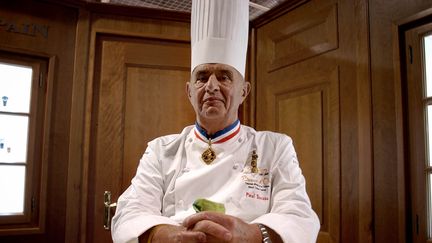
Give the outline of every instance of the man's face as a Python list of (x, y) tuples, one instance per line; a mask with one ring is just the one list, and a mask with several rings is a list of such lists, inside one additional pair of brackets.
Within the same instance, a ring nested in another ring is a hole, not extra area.
[(190, 101), (197, 115), (198, 122), (202, 125), (206, 124), (213, 125), (212, 122), (226, 127), (238, 119), (238, 109), (240, 105), (244, 100), (248, 94), (250, 89), (250, 84), (244, 81), (240, 73), (234, 68), (228, 65), (222, 64), (203, 64), (196, 67), (192, 74), (190, 82), (187, 83), (187, 93)]

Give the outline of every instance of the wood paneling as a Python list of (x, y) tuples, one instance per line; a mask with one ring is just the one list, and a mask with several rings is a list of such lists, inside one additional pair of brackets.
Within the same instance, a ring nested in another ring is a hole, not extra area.
[(371, 130), (370, 95), (367, 91), (370, 84), (368, 77), (368, 51), (367, 12), (364, 1), (358, 1), (353, 5), (351, 1), (340, 0), (338, 1), (310, 1), (273, 21), (258, 27), (256, 31), (256, 125), (258, 130), (274, 130), (285, 133), (293, 138), (303, 172), (307, 182), (307, 189), (312, 201), (313, 207), (321, 219), (321, 230), (317, 242), (372, 242), (372, 189)]
[(70, 131), (69, 150), (70, 148), (69, 159), (67, 189), (66, 221), (70, 222), (66, 228), (65, 237), (65, 243), (74, 243), (79, 242), (80, 222), (82, 204), (81, 199), (83, 165), (84, 125), (85, 110), (87, 75), (87, 63), (89, 52), (90, 18), (90, 13), (85, 10), (80, 10), (76, 30), (76, 37), (74, 59), (74, 68), (73, 85), (71, 89), (72, 95), (70, 121)]
[(90, 82), (88, 87), (89, 97), (93, 102), (88, 105), (92, 112), (87, 114), (87, 126), (85, 136), (89, 143), (88, 159), (85, 163), (85, 173), (89, 178), (83, 182), (88, 186), (83, 195), (87, 201), (86, 222), (86, 233), (82, 235), (82, 241), (91, 242), (111, 242), (111, 233), (103, 229), (103, 191), (111, 191), (113, 202), (129, 186), (140, 159), (149, 141), (158, 136), (176, 133), (180, 133), (184, 126), (194, 124), (195, 116), (186, 95), (185, 84), (189, 81), (190, 71), (190, 48), (188, 32), (188, 25), (168, 22), (164, 23), (126, 18), (117, 21), (96, 15), (92, 25), (92, 48), (95, 57), (90, 59)]
[[(159, 136), (169, 134), (179, 133), (185, 126), (193, 123), (194, 113), (184, 92), (185, 86), (185, 81), (189, 79), (190, 73), (189, 67), (183, 70), (169, 69), (169, 66), (151, 67), (142, 66), (144, 67), (134, 67), (128, 68), (128, 74), (126, 87), (125, 128), (124, 134), (125, 134), (123, 174), (122, 189), (127, 188), (130, 184), (130, 180), (135, 174), (138, 162), (149, 141)], [(163, 73), (161, 76), (161, 69)]]
[[(309, 8), (305, 6), (285, 15), (274, 21), (257, 29), (257, 63), (258, 67), (257, 72), (257, 110), (256, 117), (258, 130), (273, 130), (284, 133), (292, 137), (307, 184), (307, 190), (312, 202), (312, 206), (319, 216), (321, 223), (321, 231), (317, 242), (339, 242), (340, 226), (340, 161), (339, 88), (339, 68), (337, 62), (328, 60), (328, 57), (319, 57), (324, 53), (337, 47), (337, 32), (336, 11), (337, 4), (320, 6), (316, 8)], [(275, 45), (275, 40), (280, 40), (281, 45)], [(325, 36), (332, 36), (327, 41)]]
[(20, 1), (1, 1), (0, 6), (0, 17), (1, 21), (0, 34), (0, 50), (44, 59), (49, 62), (47, 80), (52, 94), (51, 99), (47, 103), (47, 112), (46, 123), (49, 127), (45, 135), (49, 144), (49, 150), (43, 152), (48, 163), (42, 169), (43, 176), (49, 178), (40, 186), (45, 188), (46, 204), (45, 232), (20, 236), (0, 236), (0, 242), (64, 242), (65, 237), (66, 219), (65, 213), (66, 205), (67, 170), (69, 162), (69, 138), (72, 76), (73, 78), (75, 31), (77, 16), (77, 10), (40, 1), (18, 0)]
[(271, 29), (272, 33), (267, 34), (271, 39), (272, 50), (273, 56), (269, 67), (267, 67), (269, 72), (321, 54), (328, 51), (336, 49), (338, 45), (337, 32), (337, 9), (335, 5), (325, 9), (321, 10), (306, 18), (289, 25), (286, 24), (288, 21), (289, 16), (283, 16), (272, 22), (273, 28)]
[[(323, 194), (323, 170), (324, 166), (323, 153), (323, 112), (322, 90), (310, 90), (299, 93), (295, 92), (291, 92), (281, 95), (276, 95), (276, 116), (277, 130), (286, 134), (290, 134), (295, 144), (299, 149), (296, 150), (299, 155), (299, 160), (302, 161), (302, 168), (304, 175), (307, 179), (308, 185), (308, 192), (313, 204), (313, 208), (322, 222), (328, 218), (323, 216), (328, 214), (328, 210), (325, 210)], [(315, 151), (312, 153), (302, 150), (306, 148), (310, 151)], [(294, 116), (296, 119), (289, 119)], [(327, 226), (327, 222), (322, 224)]]

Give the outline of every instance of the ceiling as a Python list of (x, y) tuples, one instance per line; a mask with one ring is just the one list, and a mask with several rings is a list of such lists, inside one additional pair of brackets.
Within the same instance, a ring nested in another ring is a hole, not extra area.
[[(191, 0), (85, 0), (88, 2), (99, 2), (108, 4), (132, 6), (150, 8), (190, 13), (191, 7)], [(288, 0), (249, 0), (250, 12), (250, 21), (258, 17), (269, 10)]]

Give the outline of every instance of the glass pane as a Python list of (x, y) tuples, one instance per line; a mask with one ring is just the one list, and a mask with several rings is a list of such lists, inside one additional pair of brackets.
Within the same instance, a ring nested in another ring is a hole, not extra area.
[(21, 112), (25, 113), (29, 113), (30, 101), (32, 74), (32, 67), (27, 67), (19, 66), (0, 63), (0, 111)]
[(0, 162), (10, 163), (13, 162), (26, 162), (27, 154), (28, 125), (28, 120), (29, 120), (27, 116), (7, 115), (0, 115)]
[(428, 160), (427, 164), (430, 166), (432, 166), (432, 152), (431, 154), (432, 148), (432, 105), (428, 105), (427, 108), (427, 125), (426, 129), (427, 137), (428, 150), (426, 151), (428, 156)]
[(0, 204), (0, 215), (23, 213), (24, 209), (24, 200), (25, 178), (25, 166), (14, 166), (0, 165), (0, 193), (1, 197)]
[(429, 226), (428, 234), (428, 238), (432, 238), (432, 189), (431, 185), (432, 179), (432, 174), (429, 174), (429, 179), (427, 183), (428, 197), (428, 220), (428, 228)]
[(425, 65), (426, 85), (426, 96), (428, 97), (432, 96), (432, 34), (430, 34), (424, 37), (424, 48), (425, 54), (424, 52), (425, 60)]

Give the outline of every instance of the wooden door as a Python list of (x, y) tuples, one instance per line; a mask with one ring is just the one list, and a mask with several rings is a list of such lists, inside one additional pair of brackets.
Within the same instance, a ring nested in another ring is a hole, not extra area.
[(190, 78), (190, 41), (129, 37), (117, 35), (97, 34), (96, 39), (91, 124), (87, 220), (87, 242), (111, 242), (111, 232), (103, 228), (104, 206), (104, 191), (111, 191), (113, 203), (118, 197), (129, 185), (148, 142), (158, 136), (176, 133), (180, 133), (185, 126), (193, 124), (195, 120), (195, 116), (185, 92), (185, 84)]
[(318, 242), (370, 242), (371, 232), (369, 227), (371, 223), (371, 188), (370, 151), (368, 147), (370, 140), (370, 112), (367, 73), (360, 64), (367, 59), (367, 38), (363, 35), (366, 21), (360, 18), (366, 9), (359, 8), (363, 3), (358, 2), (358, 8), (354, 9), (351, 1), (316, 1), (312, 0), (270, 22), (259, 25), (256, 29), (256, 61), (257, 65), (256, 76), (256, 129), (261, 130), (272, 130), (284, 133), (292, 137), (306, 181), (306, 188), (314, 209), (320, 219), (321, 225)]
[[(270, 129), (284, 133), (292, 137), (307, 184), (307, 190), (312, 202), (313, 208), (320, 218), (321, 224), (321, 230), (318, 242), (336, 242), (339, 229), (338, 209), (339, 205), (339, 74), (337, 63), (319, 55), (337, 48), (336, 4), (315, 9), (303, 10), (302, 19), (297, 20), (304, 24), (295, 28), (284, 23), (291, 23), (289, 14), (278, 19), (258, 30), (258, 65), (264, 68), (258, 72), (257, 87), (257, 130)], [(315, 48), (317, 52), (311, 52), (309, 48)]]

